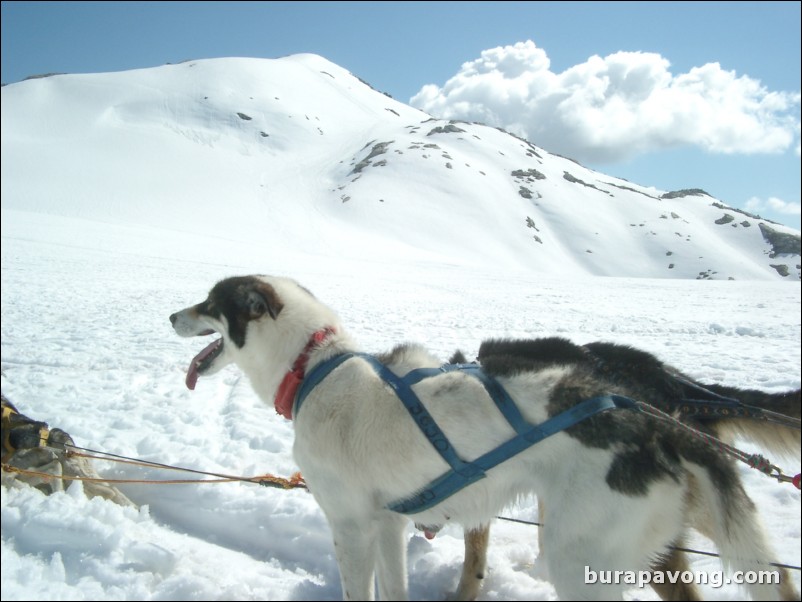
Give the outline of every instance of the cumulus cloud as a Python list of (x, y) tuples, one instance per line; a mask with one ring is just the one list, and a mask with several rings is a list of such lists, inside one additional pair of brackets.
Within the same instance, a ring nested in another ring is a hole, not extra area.
[(439, 118), (476, 121), (503, 128), (553, 152), (583, 161), (605, 163), (619, 161), (645, 152), (683, 145), (694, 145), (716, 153), (778, 153), (799, 145), (799, 121), (800, 93), (769, 91), (757, 80), (722, 69), (718, 63), (709, 63), (681, 74), (671, 74), (669, 61), (658, 54), (643, 52), (618, 52), (605, 57), (591, 56), (586, 62), (554, 74), (547, 53), (530, 41), (483, 51), (478, 59), (464, 63), (458, 73), (442, 86), (427, 84), (410, 100), (410, 104)]
[(802, 215), (802, 205), (798, 202), (788, 202), (775, 197), (770, 197), (766, 199), (755, 197), (748, 199), (745, 205), (745, 209), (751, 212), (760, 213), (767, 210), (786, 215), (794, 215), (798, 216)]

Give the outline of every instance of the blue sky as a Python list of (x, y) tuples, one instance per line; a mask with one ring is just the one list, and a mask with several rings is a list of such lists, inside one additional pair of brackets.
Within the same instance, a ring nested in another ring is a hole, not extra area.
[(128, 70), (191, 59), (237, 56), (272, 58), (306, 51), (319, 54), (359, 76), (375, 88), (440, 117), (484, 121), (524, 136), (541, 147), (576, 159), (602, 172), (661, 189), (700, 188), (729, 204), (800, 229), (800, 13), (800, 2), (2, 2), (2, 83), (13, 83), (30, 75), (53, 72), (78, 73)]

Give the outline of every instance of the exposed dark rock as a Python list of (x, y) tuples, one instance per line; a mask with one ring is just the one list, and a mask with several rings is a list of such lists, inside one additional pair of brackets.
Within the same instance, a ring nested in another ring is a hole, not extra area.
[(783, 264), (770, 264), (770, 266), (776, 270), (780, 276), (785, 277), (789, 276), (789, 269), (787, 265)]
[(715, 223), (719, 225), (723, 225), (734, 221), (735, 218), (732, 215), (728, 214), (723, 214), (725, 215), (715, 221)]
[(605, 182), (605, 184), (611, 186), (628, 191), (637, 193), (653, 199), (657, 199), (657, 198), (642, 191), (629, 187), (621, 185), (616, 184), (611, 182)]
[(58, 72), (49, 72), (51, 73), (37, 74), (26, 77), (23, 81), (38, 79), (47, 78), (59, 75), (64, 75), (64, 73)]
[(362, 83), (370, 88), (370, 89), (382, 94), (390, 98), (394, 98), (388, 93), (386, 92), (383, 92), (373, 87), (373, 86), (363, 79), (353, 74), (350, 75), (354, 75), (358, 81), (359, 80)]
[(753, 219), (759, 220), (763, 219), (758, 215), (747, 212), (743, 210), (727, 206), (721, 203), (717, 203), (713, 202), (712, 206), (729, 211), (737, 212)]
[(358, 163), (355, 166), (349, 175), (356, 173), (360, 173), (366, 167), (370, 165), (373, 158), (379, 155), (386, 153), (388, 148), (394, 141), (390, 141), (386, 142), (375, 143), (368, 156)]
[(794, 254), (798, 255), (802, 254), (802, 238), (798, 235), (780, 232), (763, 223), (759, 223), (759, 227), (764, 239), (769, 244), (772, 246), (772, 251), (768, 256), (772, 258), (784, 254)]
[(546, 176), (534, 168), (531, 168), (527, 170), (515, 170), (511, 172), (511, 176), (519, 178), (534, 178), (535, 180), (539, 180), (546, 179)]
[(237, 112), (237, 115), (240, 119), (248, 121), (252, 120), (252, 117), (248, 116), (248, 115), (241, 112)]
[(527, 152), (528, 156), (529, 154), (533, 155), (539, 159), (542, 159), (542, 157), (537, 151), (536, 147), (530, 142), (526, 140), (522, 139), (521, 140), (528, 146), (529, 150)]
[(427, 136), (440, 133), (464, 133), (464, 130), (452, 124), (449, 124), (445, 126), (440, 126), (436, 127), (429, 132)]
[(688, 196), (710, 196), (705, 190), (699, 189), (693, 188), (695, 189), (683, 189), (681, 190), (668, 192), (660, 196), (660, 198), (665, 199), (681, 198)]
[(563, 178), (569, 182), (583, 185), (583, 186), (595, 189), (600, 191), (611, 196), (609, 192), (601, 189), (592, 184), (589, 184), (575, 177), (567, 171), (564, 171)]

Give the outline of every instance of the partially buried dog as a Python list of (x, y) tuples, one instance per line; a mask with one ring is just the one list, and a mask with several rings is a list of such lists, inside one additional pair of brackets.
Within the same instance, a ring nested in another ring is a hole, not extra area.
[(87, 458), (74, 453), (75, 443), (71, 436), (60, 428), (49, 428), (45, 422), (35, 420), (20, 412), (14, 404), (0, 393), (2, 404), (2, 440), (3, 484), (11, 486), (31, 486), (48, 495), (65, 490), (75, 480), (82, 481), (85, 495), (90, 498), (101, 497), (123, 506), (136, 505), (115, 487), (104, 481)]
[[(452, 520), (469, 529), (483, 529), (498, 512), (522, 496), (536, 493), (547, 509), (548, 527), (542, 536), (550, 578), (560, 599), (621, 599), (624, 584), (585, 585), (586, 570), (647, 571), (691, 526), (711, 535), (729, 569), (741, 571), (765, 570), (774, 556), (733, 461), (677, 427), (631, 409), (606, 410), (556, 433), (485, 471), (480, 467), (488, 455), (518, 439), (521, 423), (535, 431), (552, 418), (600, 399), (637, 398), (644, 390), (637, 382), (601, 372), (569, 343), (554, 358), (543, 353), (543, 341), (494, 341), (482, 345), (482, 378), (463, 370), (438, 371), (441, 362), (419, 346), (403, 345), (376, 357), (361, 354), (334, 312), (292, 279), (264, 275), (227, 278), (214, 286), (205, 300), (169, 316), (176, 333), (185, 337), (221, 334), (192, 360), (185, 382), (193, 389), (199, 376), (211, 375), (232, 362), (245, 372), (259, 396), (295, 422), (294, 457), (331, 527), (344, 599), (372, 600), (375, 575), (382, 600), (407, 599), (405, 528), (408, 520), (435, 527)], [(786, 579), (782, 584), (750, 584), (750, 594), (759, 599), (799, 598)], [(464, 479), (471, 483), (443, 499), (426, 497), (445, 481)], [(499, 384), (520, 418), (511, 422), (490, 390)], [(432, 368), (434, 377), (409, 380), (409, 376)]]

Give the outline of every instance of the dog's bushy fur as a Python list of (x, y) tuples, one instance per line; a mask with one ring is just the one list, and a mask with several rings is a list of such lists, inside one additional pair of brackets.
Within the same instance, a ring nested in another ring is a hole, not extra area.
[[(375, 575), (381, 599), (399, 600), (407, 597), (405, 526), (409, 518), (422, 525), (438, 526), (453, 520), (470, 529), (482, 528), (502, 509), (523, 495), (537, 494), (547, 509), (548, 524), (543, 539), (550, 578), (561, 599), (620, 599), (624, 585), (585, 585), (585, 569), (645, 571), (693, 526), (712, 536), (731, 570), (763, 570), (773, 556), (752, 503), (743, 488), (734, 462), (671, 425), (636, 412), (614, 411), (601, 414), (554, 435), (488, 471), (487, 476), (430, 509), (408, 517), (391, 512), (387, 505), (415, 494), (449, 469), (395, 395), (367, 361), (355, 356), (341, 364), (312, 391), (295, 417), (294, 457), (331, 527), (345, 599), (372, 600)], [(333, 311), (292, 280), (265, 276), (228, 278), (213, 287), (207, 299), (169, 317), (180, 336), (199, 336), (218, 332), (222, 337), (194, 358), (186, 382), (192, 387), (197, 377), (211, 374), (233, 362), (247, 374), (257, 394), (270, 404), (290, 367), (306, 352), (309, 368), (337, 355), (359, 350)], [(643, 392), (639, 379), (606, 376), (581, 348), (559, 338), (537, 341), (494, 341), (481, 346), (479, 357), (485, 371), (498, 379), (529, 423), (536, 424), (590, 397), (612, 393), (638, 398)], [(510, 439), (514, 433), (476, 378), (452, 372), (419, 382), (414, 389), (462, 459), (469, 462)], [(416, 368), (437, 367), (440, 361), (417, 345), (402, 345), (378, 357), (398, 376)], [(788, 581), (781, 585), (754, 585), (749, 588), (755, 598), (797, 597)], [(331, 333), (312, 346), (313, 334)]]
[[(599, 379), (624, 387), (638, 398), (666, 412), (673, 413), (688, 399), (714, 399), (719, 396), (737, 400), (745, 404), (799, 420), (802, 406), (799, 389), (775, 394), (715, 384), (703, 384), (660, 361), (650, 353), (627, 346), (606, 342), (594, 342), (580, 347), (560, 337), (536, 340), (497, 340), (485, 342), (480, 350), (478, 359), (489, 372), (503, 372), (515, 369), (537, 369), (538, 364), (547, 365), (555, 361), (583, 362)], [(738, 436), (750, 439), (774, 456), (798, 458), (802, 444), (799, 430), (763, 420), (712, 413), (681, 416), (683, 423), (730, 443)], [(460, 600), (473, 600), (478, 595), (487, 565), (486, 555), (489, 538), (489, 525), (465, 531), (465, 561), (456, 597)], [(665, 578), (666, 586), (653, 586), (663, 600), (700, 600), (700, 594), (693, 584), (679, 581), (673, 585)], [(660, 572), (688, 570), (688, 560), (682, 550), (674, 549), (653, 562), (653, 571)], [(451, 359), (452, 364), (467, 362), (464, 354), (458, 351)], [(541, 522), (546, 522), (543, 500), (538, 503)], [(788, 573), (782, 570), (783, 580), (790, 583)], [(793, 598), (794, 592), (788, 587), (785, 596)], [(680, 538), (675, 545), (681, 547), (683, 543)], [(541, 563), (545, 557), (541, 547)]]

